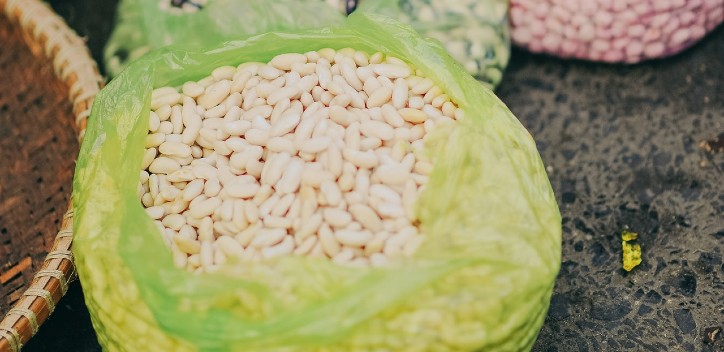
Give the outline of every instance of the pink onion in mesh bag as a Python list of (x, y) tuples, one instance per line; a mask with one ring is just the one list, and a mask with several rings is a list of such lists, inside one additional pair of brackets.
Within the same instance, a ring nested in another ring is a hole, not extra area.
[(724, 21), (724, 0), (511, 0), (510, 16), (512, 27), (511, 38), (514, 44), (534, 52), (546, 53), (567, 58), (576, 58), (596, 61), (633, 63), (649, 59), (659, 58), (675, 54), (694, 44)]

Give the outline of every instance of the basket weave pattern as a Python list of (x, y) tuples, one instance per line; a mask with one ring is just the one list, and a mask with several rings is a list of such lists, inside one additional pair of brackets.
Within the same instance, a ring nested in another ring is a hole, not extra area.
[[(7, 32), (6, 28), (12, 28), (22, 36), (25, 43), (38, 61), (45, 62), (59, 81), (65, 85), (62, 91), (67, 92), (72, 103), (72, 115), (75, 121), (42, 121), (46, 124), (54, 123), (72, 126), (81, 140), (94, 97), (104, 83), (84, 43), (47, 4), (37, 0), (0, 0), (0, 31)], [(63, 216), (59, 231), (48, 254), (25, 291), (19, 286), (16, 291), (17, 302), (0, 321), (0, 352), (11, 351), (16, 352), (36, 333), (40, 325), (46, 320), (68, 288), (68, 283), (75, 275), (70, 248), (72, 240), (72, 206), (69, 206), (67, 213)], [(21, 257), (3, 254), (3, 261), (0, 265), (0, 281), (5, 284), (25, 275), (35, 264), (30, 256)], [(38, 133), (46, 140), (34, 141), (39, 148), (52, 148), (51, 142), (63, 143), (62, 136), (53, 136), (52, 131)], [(33, 99), (52, 106), (63, 105), (51, 97), (27, 89), (17, 94), (38, 94)], [(62, 166), (65, 178), (72, 177), (72, 162)], [(52, 82), (34, 83), (49, 92), (54, 90)], [(11, 139), (18, 136), (0, 133), (0, 138)], [(31, 246), (43, 246), (42, 235), (38, 242), (27, 244)], [(75, 160), (75, 154), (60, 156), (68, 160)], [(25, 82), (17, 82), (26, 88), (34, 86)], [(22, 224), (30, 228), (40, 228), (35, 224)], [(61, 189), (61, 193), (70, 194), (70, 189)], [(28, 116), (27, 120), (34, 121), (38, 116)], [(58, 148), (58, 152), (67, 151), (67, 148)], [(4, 113), (14, 113), (6, 107)], [(12, 175), (17, 178), (27, 175)], [(5, 194), (0, 183), (0, 192)], [(42, 81), (42, 71), (38, 75)], [(34, 111), (26, 111), (27, 116)], [(21, 139), (18, 143), (28, 143)], [(71, 144), (73, 148), (77, 148), (77, 144)]]

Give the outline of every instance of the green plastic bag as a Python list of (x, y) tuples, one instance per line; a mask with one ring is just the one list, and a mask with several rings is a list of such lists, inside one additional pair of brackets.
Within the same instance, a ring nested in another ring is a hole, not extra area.
[(112, 78), (122, 71), (129, 63), (154, 49), (173, 44), (182, 44), (186, 47), (206, 47), (218, 44), (226, 40), (237, 39), (275, 30), (305, 29), (341, 24), (345, 16), (336, 8), (322, 0), (207, 0), (202, 9), (195, 12), (185, 12), (178, 8), (169, 7), (172, 0), (121, 0), (118, 9), (118, 17), (113, 31), (104, 50), (104, 62), (106, 71)]
[[(433, 41), (423, 39), (412, 29), (388, 18), (360, 13), (351, 15), (342, 26), (318, 30), (270, 33), (200, 51), (165, 48), (138, 59), (100, 92), (96, 98), (77, 165), (74, 184), (74, 254), (86, 301), (101, 345), (108, 351), (435, 351), (460, 350), (521, 351), (530, 350), (546, 314), (561, 256), (561, 220), (552, 190), (531, 136), (491, 91), (483, 87)], [(405, 60), (435, 81), (464, 111), (465, 118), (451, 128), (437, 130), (426, 147), (436, 165), (417, 206), (426, 240), (412, 258), (399, 260), (384, 268), (352, 268), (339, 266), (327, 260), (294, 256), (239, 266), (228, 265), (216, 273), (197, 275), (174, 267), (172, 259), (151, 219), (146, 215), (136, 195), (153, 88), (200, 79), (217, 67), (251, 61), (265, 62), (279, 53), (350, 47), (369, 52), (381, 51)]]
[(357, 12), (378, 13), (393, 17), (412, 26), (424, 36), (439, 40), (454, 59), (462, 64), (466, 71), (491, 88), (496, 87), (500, 82), (510, 57), (510, 42), (508, 16), (508, 0), (358, 0)]

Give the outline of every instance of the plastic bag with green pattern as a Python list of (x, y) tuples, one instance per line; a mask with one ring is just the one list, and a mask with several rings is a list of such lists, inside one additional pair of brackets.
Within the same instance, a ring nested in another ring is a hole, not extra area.
[(313, 28), (338, 24), (344, 20), (344, 16), (339, 9), (339, 0), (277, 0), (273, 1), (261, 0), (121, 0), (118, 7), (116, 24), (104, 50), (105, 71), (112, 77), (121, 72), (128, 64), (153, 49), (172, 44), (182, 44), (186, 46), (206, 47), (232, 39), (238, 39), (274, 30)]
[(468, 72), (490, 87), (495, 87), (500, 83), (510, 55), (510, 44), (508, 15), (508, 0), (357, 0), (356, 12), (369, 12), (382, 14), (396, 18), (410, 25), (423, 35), (439, 40), (451, 55), (460, 62)]
[[(532, 137), (499, 99), (464, 70), (437, 42), (421, 38), (412, 28), (386, 17), (360, 13), (351, 15), (342, 25), (325, 29), (268, 33), (202, 50), (166, 47), (136, 60), (97, 95), (78, 160), (74, 184), (74, 256), (86, 300), (100, 342), (106, 351), (386, 351), (428, 350), (435, 351), (529, 351), (544, 320), (560, 264), (561, 248), (561, 217), (547, 176)], [(265, 62), (279, 53), (313, 51), (327, 47), (339, 49), (349, 47), (373, 53), (379, 51), (402, 59), (432, 78), (464, 112), (465, 117), (451, 128), (435, 130), (425, 148), (436, 165), (416, 207), (426, 241), (412, 257), (393, 261), (384, 268), (356, 268), (340, 266), (326, 259), (295, 256), (221, 267), (218, 272), (197, 275), (173, 266), (171, 254), (136, 196), (148, 122), (152, 88), (204, 78), (216, 67), (252, 61)]]

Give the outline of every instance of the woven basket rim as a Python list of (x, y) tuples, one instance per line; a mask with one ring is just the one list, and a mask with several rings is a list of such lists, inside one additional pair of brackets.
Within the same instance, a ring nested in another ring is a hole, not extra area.
[[(67, 87), (79, 138), (82, 139), (94, 97), (103, 85), (104, 81), (84, 41), (45, 3), (39, 0), (0, 0), (0, 17), (6, 17), (19, 31), (38, 59), (45, 60), (53, 66), (55, 76)], [(10, 351), (17, 352), (37, 331), (39, 327), (49, 316), (58, 302), (67, 291), (69, 282), (74, 279), (76, 275), (71, 251), (73, 210), (71, 200), (52, 247), (30, 284), (18, 301), (0, 321), (0, 352)]]

